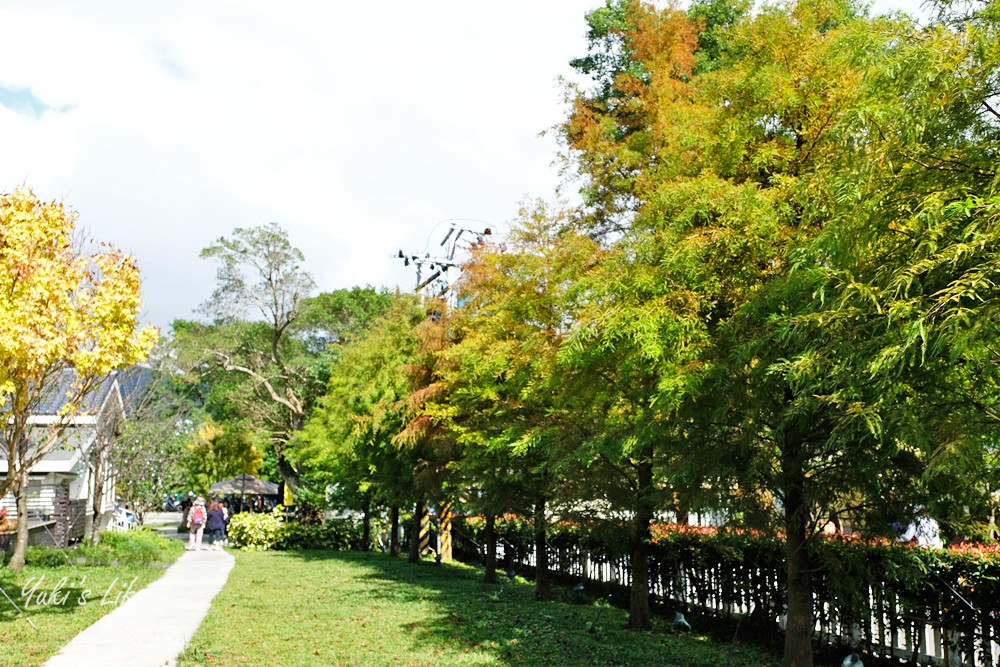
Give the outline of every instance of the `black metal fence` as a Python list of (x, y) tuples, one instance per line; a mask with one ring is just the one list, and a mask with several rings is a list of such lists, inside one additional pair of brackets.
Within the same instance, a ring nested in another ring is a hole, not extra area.
[[(819, 644), (854, 650), (900, 664), (991, 667), (1000, 665), (1000, 554), (944, 552), (879, 544), (815, 540), (809, 550), (813, 573), (815, 636)], [(662, 610), (688, 609), (719, 617), (752, 622), (757, 627), (784, 628), (785, 568), (781, 542), (761, 536), (681, 529), (661, 536), (651, 547), (649, 587), (653, 606)], [(556, 526), (547, 537), (549, 573), (569, 583), (580, 583), (625, 606), (633, 573), (624, 535), (604, 528), (597, 536), (572, 526)], [(498, 527), (498, 566), (533, 576), (536, 560), (530, 526), (516, 521)], [(467, 520), (455, 522), (455, 557), (480, 564), (484, 556), (481, 527)]]

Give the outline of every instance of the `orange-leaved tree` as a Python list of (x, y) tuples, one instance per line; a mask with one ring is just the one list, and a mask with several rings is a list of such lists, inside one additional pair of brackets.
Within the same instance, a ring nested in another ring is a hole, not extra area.
[[(27, 507), (28, 473), (41, 459), (56, 448), (73, 415), (79, 412), (89, 391), (113, 369), (142, 361), (155, 342), (159, 332), (153, 327), (139, 327), (141, 304), (139, 271), (133, 258), (105, 244), (98, 252), (86, 253), (74, 239), (75, 215), (61, 203), (40, 201), (30, 190), (16, 190), (0, 197), (0, 404), (5, 414), (0, 430), (0, 453), (7, 461), (7, 476), (0, 483), (0, 497), (12, 491), (17, 501), (17, 540), (9, 566), (17, 572), (23, 568), (28, 538)], [(63, 404), (54, 422), (41, 428), (30, 419), (44, 399), (51, 398), (63, 370), (75, 369), (75, 381), (61, 400)]]

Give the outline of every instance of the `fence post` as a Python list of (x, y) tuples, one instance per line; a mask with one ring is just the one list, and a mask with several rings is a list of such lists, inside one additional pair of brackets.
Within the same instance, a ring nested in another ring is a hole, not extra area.
[(452, 506), (450, 500), (441, 504), (440, 513), (440, 526), (438, 540), (438, 554), (442, 562), (450, 562), (452, 559), (452, 536), (451, 527), (452, 517), (451, 508)]
[(55, 522), (52, 535), (54, 546), (60, 548), (64, 548), (68, 546), (70, 534), (70, 528), (72, 519), (71, 514), (71, 505), (69, 497), (69, 487), (67, 482), (63, 481), (55, 486), (55, 491), (53, 501), (53, 511), (52, 516)]
[(430, 549), (429, 543), (430, 535), (430, 518), (428, 513), (423, 510), (423, 505), (418, 502), (416, 511), (419, 513), (419, 532), (418, 539), (419, 541), (418, 552), (420, 556), (426, 555)]

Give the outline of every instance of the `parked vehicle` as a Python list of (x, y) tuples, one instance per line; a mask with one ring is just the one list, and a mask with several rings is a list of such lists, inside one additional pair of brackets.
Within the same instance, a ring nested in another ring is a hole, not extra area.
[(173, 495), (165, 497), (162, 506), (162, 511), (169, 512), (181, 512), (182, 510), (181, 500), (175, 496)]

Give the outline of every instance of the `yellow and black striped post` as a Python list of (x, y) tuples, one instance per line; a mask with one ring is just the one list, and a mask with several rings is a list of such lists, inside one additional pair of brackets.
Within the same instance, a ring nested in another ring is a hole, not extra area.
[(430, 518), (427, 512), (425, 510), (420, 518), (419, 543), (419, 552), (421, 556), (426, 555), (430, 549), (429, 545), (430, 533)]
[(452, 559), (451, 508), (451, 502), (445, 502), (441, 504), (440, 519), (439, 545), (439, 555), (442, 562), (450, 562)]

